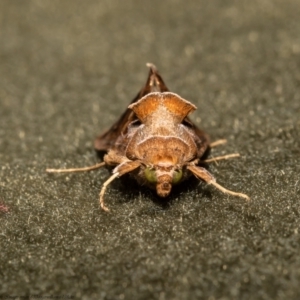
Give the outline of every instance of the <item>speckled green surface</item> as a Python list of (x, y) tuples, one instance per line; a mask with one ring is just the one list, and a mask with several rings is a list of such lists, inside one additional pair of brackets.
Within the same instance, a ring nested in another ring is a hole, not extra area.
[[(0, 298), (31, 296), (95, 299), (300, 299), (299, 181), (300, 161), (300, 2), (296, 0), (236, 1), (115, 1), (17, 1), (5, 0), (0, 2), (0, 162), (0, 250)], [(88, 173), (52, 176), (45, 173), (47, 167), (70, 167), (92, 165), (98, 160), (93, 150), (93, 138), (117, 118), (144, 83), (147, 75), (146, 62), (155, 62), (170, 89), (198, 106), (192, 118), (211, 135), (212, 140), (227, 138), (228, 144), (214, 150), (213, 155), (240, 152), (242, 158), (222, 162), (209, 168), (221, 185), (251, 195), (252, 203), (222, 194), (214, 188), (192, 182), (176, 189), (167, 203), (157, 198), (154, 193), (127, 180), (114, 182), (108, 189), (105, 201), (112, 211), (108, 215), (98, 208), (98, 192), (109, 173), (106, 169)]]

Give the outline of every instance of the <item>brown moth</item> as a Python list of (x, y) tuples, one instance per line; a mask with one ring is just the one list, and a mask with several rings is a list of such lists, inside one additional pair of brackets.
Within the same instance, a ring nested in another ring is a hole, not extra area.
[(50, 173), (89, 171), (105, 166), (114, 167), (112, 176), (104, 183), (100, 192), (100, 205), (103, 210), (108, 211), (104, 203), (104, 195), (108, 185), (115, 179), (129, 172), (141, 185), (145, 185), (155, 190), (160, 197), (165, 197), (169, 195), (173, 185), (180, 183), (193, 175), (207, 183), (213, 185), (224, 193), (249, 199), (247, 195), (228, 190), (218, 184), (212, 174), (202, 166), (203, 164), (239, 156), (239, 154), (232, 154), (204, 160), (211, 148), (226, 142), (226, 140), (220, 140), (210, 144), (208, 136), (189, 119), (188, 115), (195, 110), (196, 106), (174, 93), (170, 92), (153, 64), (147, 64), (150, 70), (147, 82), (115, 124), (107, 131), (96, 138), (94, 146), (97, 151), (105, 152), (104, 161), (93, 166), (73, 169), (46, 169)]

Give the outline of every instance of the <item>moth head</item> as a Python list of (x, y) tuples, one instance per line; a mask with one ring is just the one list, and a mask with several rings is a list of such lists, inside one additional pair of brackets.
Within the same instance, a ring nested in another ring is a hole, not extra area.
[(175, 170), (174, 166), (170, 166), (169, 168), (158, 166), (154, 167), (146, 167), (144, 171), (145, 179), (146, 177), (147, 182), (153, 186), (155, 186), (157, 193), (160, 197), (165, 197), (169, 195), (171, 191), (172, 187), (172, 185), (178, 184), (182, 179), (183, 175), (182, 169)]

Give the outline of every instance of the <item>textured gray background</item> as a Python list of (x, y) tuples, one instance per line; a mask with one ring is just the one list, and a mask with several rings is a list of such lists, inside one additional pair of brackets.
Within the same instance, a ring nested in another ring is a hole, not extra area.
[[(0, 224), (0, 295), (15, 296), (46, 295), (90, 299), (300, 299), (299, 187), (300, 155), (300, 4), (299, 0), (209, 1), (116, 1), (26, 1), (4, 0), (0, 2), (0, 161)], [(129, 181), (116, 180), (108, 189), (106, 202), (113, 212), (106, 214), (98, 208), (98, 192), (110, 172), (104, 169), (89, 173), (53, 176), (45, 173), (45, 167), (70, 167), (91, 165), (98, 161), (93, 148), (93, 138), (117, 118), (144, 83), (147, 75), (146, 62), (155, 62), (170, 89), (199, 106), (192, 118), (211, 135), (212, 140), (228, 138), (228, 145), (215, 149), (212, 155), (239, 152), (243, 157), (211, 166), (211, 171), (225, 187), (251, 195), (252, 203), (247, 205), (244, 200), (224, 195), (212, 187), (191, 182), (175, 190), (168, 203), (157, 198), (154, 193)]]

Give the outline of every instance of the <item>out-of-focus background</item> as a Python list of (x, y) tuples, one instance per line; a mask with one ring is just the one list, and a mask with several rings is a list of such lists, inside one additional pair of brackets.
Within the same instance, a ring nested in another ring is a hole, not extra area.
[[(3, 0), (0, 4), (0, 173), (0, 295), (8, 297), (40, 296), (91, 299), (299, 299), (300, 291), (299, 187), (300, 155), (300, 4), (299, 0), (209, 1), (115, 1), (56, 1), (27, 1)], [(212, 164), (210, 170), (224, 187), (250, 195), (252, 201), (249, 205), (242, 199), (231, 197), (201, 183), (189, 182), (175, 189), (168, 201), (160, 199), (152, 192), (130, 181), (116, 180), (108, 189), (105, 200), (112, 213), (104, 213), (98, 207), (98, 192), (110, 173), (105, 169), (88, 173), (53, 176), (45, 173), (46, 168), (77, 167), (91, 165), (99, 161), (93, 149), (93, 139), (115, 121), (145, 82), (148, 71), (145, 65), (148, 61), (156, 64), (169, 88), (199, 107), (192, 119), (210, 134), (212, 140), (227, 138), (228, 144), (213, 150), (213, 156), (239, 152), (242, 158)]]

